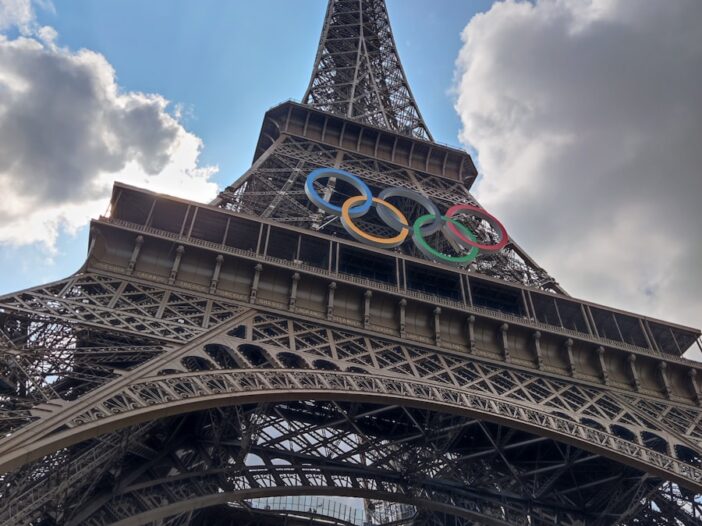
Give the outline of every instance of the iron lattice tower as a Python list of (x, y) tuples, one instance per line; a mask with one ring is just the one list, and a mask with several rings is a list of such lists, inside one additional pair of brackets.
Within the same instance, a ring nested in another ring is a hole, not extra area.
[[(444, 212), (451, 203), (476, 203), (468, 191), (477, 173), (468, 154), (433, 142), (410, 91), (381, 0), (331, 0), (329, 4), (312, 77), (303, 103), (285, 102), (266, 112), (251, 168), (208, 206), (115, 183), (109, 214), (92, 222), (88, 257), (83, 267), (71, 277), (0, 298), (0, 471), (3, 477), (0, 521), (5, 524), (271, 524), (360, 524), (360, 515), (329, 496), (364, 498), (372, 524), (610, 525), (699, 525), (702, 482), (702, 415), (698, 364), (680, 357), (699, 338), (699, 331), (572, 298), (513, 241), (497, 255), (480, 255), (472, 267), (462, 270), (427, 261), (405, 246), (391, 252), (352, 241), (338, 222), (312, 206), (305, 196), (303, 179), (316, 167), (337, 167), (361, 176), (374, 191), (390, 186), (409, 188), (431, 198)], [(384, 225), (372, 217), (358, 224), (370, 232), (384, 233)], [(474, 231), (487, 240), (495, 233), (475, 222)], [(333, 193), (331, 180), (319, 192)]]

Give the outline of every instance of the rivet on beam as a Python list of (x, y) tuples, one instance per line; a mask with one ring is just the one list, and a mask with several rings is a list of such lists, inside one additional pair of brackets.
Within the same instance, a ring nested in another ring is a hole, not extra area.
[(216, 264), (213, 273), (210, 285), (209, 292), (210, 294), (214, 294), (216, 290), (218, 283), (222, 265), (224, 260), (224, 256), (220, 254), (216, 258)]
[(606, 367), (605, 358), (604, 360), (605, 349), (601, 346), (596, 349), (598, 357), (598, 361), (600, 368), (601, 377), (602, 381), (605, 385), (609, 385), (609, 375)]
[(670, 399), (672, 397), (672, 393), (670, 384), (667, 373), (667, 363), (664, 361), (659, 361), (658, 368), (660, 377), (665, 393), (666, 398)]
[(442, 309), (438, 306), (433, 310), (434, 318), (435, 344), (438, 346), (441, 346), (441, 337), (440, 320)]
[(501, 336), (503, 352), (503, 357), (506, 363), (511, 362), (511, 358), (509, 348), (507, 332), (508, 332), (509, 326), (507, 323), (503, 323), (500, 327)]
[(691, 367), (688, 372), (688, 376), (689, 376), (692, 389), (695, 397), (695, 401), (699, 407), (702, 403), (702, 398), (699, 387), (696, 380), (697, 370)]
[(534, 343), (534, 349), (536, 356), (537, 366), (539, 370), (544, 370), (543, 356), (540, 344), (541, 335), (540, 331), (536, 331), (532, 334), (532, 338)]
[(132, 274), (136, 264), (142, 246), (144, 242), (144, 237), (140, 235), (136, 237), (135, 243), (131, 257), (128, 266), (127, 273)]
[(168, 283), (171, 285), (175, 282), (177, 275), (181, 262), (182, 257), (185, 249), (183, 245), (179, 245), (176, 249), (176, 254), (172, 268), (169, 277)]
[(398, 302), (400, 310), (400, 335), (403, 339), (406, 335), (406, 309), (407, 301), (404, 297)]
[(364, 294), (364, 308), (363, 323), (363, 327), (367, 329), (370, 323), (370, 304), (372, 296), (372, 290), (366, 290)]
[(292, 276), (291, 291), (289, 299), (289, 310), (294, 311), (295, 309), (297, 293), (298, 288), (298, 284), (300, 280), (300, 274), (296, 271)]
[(476, 349), (475, 327), (475, 323), (476, 319), (474, 315), (470, 315), (467, 319), (467, 323), (469, 344), (469, 353), (475, 353)]
[(260, 278), (260, 274), (263, 268), (261, 264), (257, 263), (254, 268), (255, 271), (253, 279), (250, 293), (250, 297), (249, 299), (250, 303), (255, 303), (256, 301), (258, 287)]
[(572, 349), (573, 345), (573, 341), (570, 337), (564, 341), (564, 346), (566, 350), (566, 357), (567, 357), (569, 373), (571, 377), (574, 377), (576, 372), (576, 366)]
[(640, 391), (640, 381), (638, 373), (636, 366), (636, 355), (632, 353), (628, 357), (628, 361), (630, 369), (630, 373), (632, 381), (636, 391)]
[(335, 290), (337, 286), (336, 282), (332, 281), (328, 286), (328, 292), (327, 311), (326, 313), (327, 319), (332, 319), (333, 315), (334, 307), (334, 302)]

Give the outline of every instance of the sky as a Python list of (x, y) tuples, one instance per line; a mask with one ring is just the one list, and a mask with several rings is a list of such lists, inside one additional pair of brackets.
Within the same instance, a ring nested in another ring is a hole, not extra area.
[[(702, 327), (702, 202), (702, 106), (699, 95), (702, 79), (702, 3), (697, 0), (537, 0), (526, 2), (387, 0), (398, 50), (417, 102), (436, 141), (469, 149), (482, 173), (473, 190), (483, 205), (503, 221), (511, 235), (573, 296), (693, 326)], [(249, 167), (265, 110), (285, 100), (302, 98), (309, 79), (326, 7), (326, 0), (237, 2), (169, 0), (131, 1), (53, 0), (0, 0), (0, 200), (0, 295), (64, 277), (79, 269), (87, 250), (87, 220), (105, 212), (113, 180), (206, 202)]]

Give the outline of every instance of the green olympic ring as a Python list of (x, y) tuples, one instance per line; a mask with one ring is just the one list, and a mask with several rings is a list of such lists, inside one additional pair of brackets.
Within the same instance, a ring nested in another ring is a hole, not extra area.
[[(426, 214), (417, 218), (412, 226), (413, 234), (412, 239), (417, 247), (427, 258), (441, 261), (456, 266), (464, 266), (470, 263), (477, 257), (479, 250), (477, 247), (472, 247), (470, 251), (466, 254), (461, 256), (451, 256), (444, 254), (430, 246), (422, 235), (421, 228), (424, 224), (430, 220), (436, 219), (432, 214)], [(464, 235), (476, 243), (476, 237), (472, 231), (466, 226), (451, 218), (441, 215), (441, 219), (448, 223), (453, 224)]]

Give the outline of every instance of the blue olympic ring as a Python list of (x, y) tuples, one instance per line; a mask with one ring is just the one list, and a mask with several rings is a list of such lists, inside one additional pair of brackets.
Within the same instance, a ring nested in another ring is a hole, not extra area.
[(342, 208), (332, 204), (321, 197), (314, 188), (314, 182), (319, 179), (325, 177), (334, 177), (350, 184), (356, 188), (365, 198), (364, 202), (348, 210), (350, 217), (359, 217), (367, 213), (370, 209), (373, 203), (373, 198), (372, 193), (368, 186), (359, 178), (352, 174), (343, 170), (332, 168), (318, 168), (309, 173), (305, 185), (305, 192), (308, 198), (319, 208), (329, 213), (340, 216), (342, 212)]

